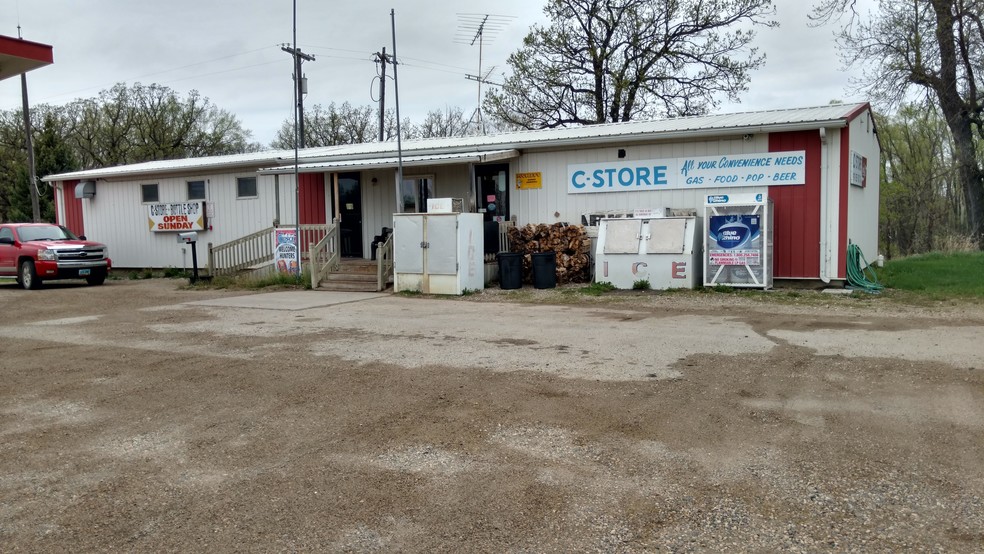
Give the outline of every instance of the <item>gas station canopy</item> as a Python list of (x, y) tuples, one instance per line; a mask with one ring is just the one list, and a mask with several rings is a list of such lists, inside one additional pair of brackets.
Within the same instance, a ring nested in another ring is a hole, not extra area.
[(0, 35), (0, 81), (47, 65), (53, 63), (52, 46)]

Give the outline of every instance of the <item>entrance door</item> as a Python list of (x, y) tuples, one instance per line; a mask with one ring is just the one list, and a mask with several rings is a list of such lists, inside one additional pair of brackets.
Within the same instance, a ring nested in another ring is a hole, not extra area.
[(490, 164), (474, 166), (475, 171), (477, 202), (478, 211), (483, 213), (485, 221), (504, 221), (509, 219), (509, 185), (508, 181), (509, 169), (509, 164)]
[(345, 173), (338, 176), (339, 213), (341, 218), (340, 227), (341, 257), (363, 258), (362, 217), (361, 191), (358, 173)]

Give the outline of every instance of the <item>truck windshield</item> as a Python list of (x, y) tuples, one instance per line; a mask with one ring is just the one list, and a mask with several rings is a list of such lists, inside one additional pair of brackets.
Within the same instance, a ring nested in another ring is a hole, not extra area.
[(46, 240), (72, 240), (78, 238), (69, 231), (63, 227), (56, 225), (40, 225), (36, 226), (29, 226), (21, 227), (17, 229), (19, 237), (22, 242)]

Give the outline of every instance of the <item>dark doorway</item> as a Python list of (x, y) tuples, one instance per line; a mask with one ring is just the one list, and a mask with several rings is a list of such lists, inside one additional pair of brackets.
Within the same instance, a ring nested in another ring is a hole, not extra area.
[(340, 227), (341, 257), (363, 258), (361, 189), (358, 173), (344, 173), (338, 175), (338, 184), (339, 212), (341, 220)]
[(483, 213), (484, 221), (504, 221), (509, 219), (509, 164), (489, 164), (476, 166), (475, 171), (477, 202), (478, 212)]

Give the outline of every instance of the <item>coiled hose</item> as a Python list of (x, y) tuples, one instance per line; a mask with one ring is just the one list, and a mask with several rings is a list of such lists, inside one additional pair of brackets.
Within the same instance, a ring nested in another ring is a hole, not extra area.
[(878, 282), (877, 277), (874, 271), (865, 259), (859, 247), (854, 243), (849, 241), (847, 252), (847, 268), (848, 288), (865, 291), (873, 294), (877, 294), (885, 287)]

